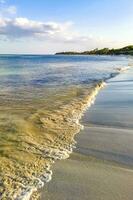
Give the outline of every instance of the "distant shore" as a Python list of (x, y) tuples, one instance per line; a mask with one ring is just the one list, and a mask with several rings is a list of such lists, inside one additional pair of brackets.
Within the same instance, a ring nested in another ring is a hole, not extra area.
[(124, 48), (114, 49), (105, 48), (101, 49), (95, 49), (90, 51), (78, 52), (71, 51), (63, 52), (56, 53), (56, 55), (133, 55), (133, 45), (129, 45), (131, 46), (122, 47)]

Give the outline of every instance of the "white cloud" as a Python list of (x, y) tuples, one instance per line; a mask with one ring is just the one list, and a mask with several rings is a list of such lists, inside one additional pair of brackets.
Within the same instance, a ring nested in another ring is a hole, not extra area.
[(77, 42), (77, 40), (84, 41), (88, 40), (87, 39), (86, 37), (81, 36), (77, 33), (72, 30), (72, 23), (68, 22), (64, 23), (46, 22), (47, 23), (43, 22), (30, 20), (26, 18), (13, 18), (15, 19), (7, 18), (0, 18), (0, 34), (1, 36), (5, 36), (7, 38), (12, 38), (17, 39), (22, 38), (33, 37), (37, 38), (44, 39), (58, 40), (66, 42)]
[(81, 34), (74, 30), (72, 22), (56, 23), (58, 22), (47, 22), (31, 20), (27, 18), (17, 17), (17, 7), (13, 5), (8, 5), (6, 0), (0, 0), (0, 42), (11, 43), (15, 44), (17, 41), (19, 46), (21, 41), (23, 43), (30, 39), (30, 42), (37, 42), (36, 45), (41, 43), (42, 46), (50, 46), (51, 49), (55, 48), (63, 50), (68, 49), (72, 49), (74, 48), (78, 50), (92, 48), (100, 45), (106, 42), (102, 42), (100, 38), (94, 38), (90, 35), (91, 36)]
[[(46, 22), (30, 20), (26, 18), (0, 18), (0, 40), (6, 43), (14, 44), (20, 46), (20, 43), (24, 44), (28, 42), (33, 45), (32, 46), (34, 50), (37, 51), (37, 49), (47, 49), (44, 51), (49, 52), (47, 51), (51, 50), (51, 52), (56, 51), (64, 51), (69, 50), (82, 51), (98, 47), (110, 46), (108, 41), (106, 41), (101, 38), (97, 37), (98, 38), (91, 36), (93, 35), (88, 35), (86, 36), (79, 33), (73, 29), (73, 23), (71, 22), (58, 23), (56, 22)], [(34, 43), (36, 44), (36, 48), (34, 49), (33, 44)], [(29, 47), (25, 45), (25, 46), (26, 51)], [(17, 44), (15, 43), (18, 42)]]

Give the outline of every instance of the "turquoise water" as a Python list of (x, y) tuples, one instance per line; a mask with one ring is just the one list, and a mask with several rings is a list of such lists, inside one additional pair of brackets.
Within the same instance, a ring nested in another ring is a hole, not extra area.
[(52, 171), (51, 173), (50, 167), (54, 161), (67, 158), (72, 151), (75, 144), (74, 135), (80, 131), (81, 127), (79, 120), (84, 110), (90, 105), (97, 93), (103, 85), (103, 82), (119, 74), (122, 69), (127, 67), (130, 61), (130, 58), (122, 56), (79, 56), (27, 55), (1, 55), (0, 58), (0, 138), (0, 198), (3, 200), (7, 199), (11, 200), (20, 199), (29, 199), (31, 194), (38, 188), (43, 186), (43, 184), (51, 179)]

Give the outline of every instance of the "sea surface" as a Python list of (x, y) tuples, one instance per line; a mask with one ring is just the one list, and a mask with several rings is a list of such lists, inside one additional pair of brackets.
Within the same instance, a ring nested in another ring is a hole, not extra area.
[(90, 106), (98, 92), (105, 84), (109, 79), (122, 73), (130, 67), (132, 61), (132, 57), (120, 56), (80, 56), (40, 55), (0, 55), (0, 200), (17, 200), (30, 199), (32, 194), (34, 195), (33, 199), (37, 199), (36, 190), (42, 187), (46, 182), (50, 181), (52, 176), (51, 165), (57, 160), (66, 159), (75, 147), (76, 143), (74, 139), (75, 134), (81, 130), (82, 126), (79, 121), (86, 109)]

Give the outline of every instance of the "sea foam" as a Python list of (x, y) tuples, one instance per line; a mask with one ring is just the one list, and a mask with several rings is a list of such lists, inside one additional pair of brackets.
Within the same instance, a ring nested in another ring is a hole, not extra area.
[[(41, 110), (41, 109), (31, 116), (21, 127), (25, 129), (21, 129), (27, 133), (24, 139), (20, 134), (20, 141), (23, 145), (22, 152), (26, 151), (25, 155), (29, 153), (34, 159), (32, 165), (27, 164), (23, 166), (22, 171), (24, 171), (24, 175), (23, 173), (19, 175), (19, 171), (14, 177), (14, 174), (8, 175), (8, 172), (5, 176), (5, 183), (10, 186), (10, 189), (5, 191), (2, 195), (1, 199), (22, 200), (29, 200), (32, 196), (39, 188), (43, 187), (45, 183), (49, 182), (52, 178), (52, 172), (51, 168), (53, 164), (56, 160), (60, 160), (69, 158), (70, 154), (72, 153), (76, 143), (74, 139), (75, 134), (79, 133), (83, 127), (80, 123), (80, 119), (81, 119), (85, 111), (94, 103), (96, 96), (101, 89), (106, 85), (106, 80), (114, 77), (120, 73), (124, 71), (129, 69), (128, 67), (123, 68), (117, 68), (117, 70), (108, 76), (109, 77), (91, 84), (87, 84), (80, 88), (81, 87), (74, 88), (74, 96), (69, 102), (67, 97), (64, 104), (58, 107), (58, 109)], [(21, 171), (21, 168), (12, 160), (13, 166), (13, 171), (15, 167)], [(69, 92), (66, 96), (70, 97), (69, 96)], [(70, 90), (71, 93), (71, 87)]]

